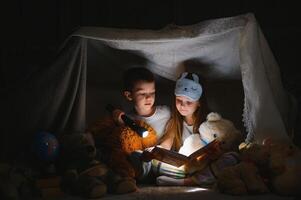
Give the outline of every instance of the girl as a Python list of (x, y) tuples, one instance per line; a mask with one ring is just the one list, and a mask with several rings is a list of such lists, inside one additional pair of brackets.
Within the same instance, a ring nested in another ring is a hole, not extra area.
[[(197, 74), (193, 73), (184, 72), (176, 82), (174, 93), (175, 95), (175, 100), (173, 104), (172, 114), (167, 126), (166, 132), (161, 141), (160, 146), (167, 149), (171, 149), (176, 151), (183, 152), (182, 148), (185, 140), (194, 140), (192, 144), (196, 144), (196, 149), (200, 148), (206, 145), (208, 143), (202, 139), (199, 132), (199, 128), (202, 122), (204, 122), (208, 113), (208, 109), (206, 99), (204, 85), (200, 83), (200, 79)], [(168, 164), (153, 159), (152, 162), (152, 168), (156, 175), (161, 175), (156, 179), (157, 185), (198, 185), (207, 186), (214, 183), (215, 178), (211, 169), (211, 164), (203, 169), (192, 174), (187, 174), (183, 167), (178, 168)], [(233, 155), (225, 154), (223, 155), (213, 163), (218, 169), (237, 163), (237, 155)]]
[(203, 87), (200, 83), (199, 78), (196, 74), (184, 72), (181, 76), (176, 82), (174, 94), (175, 94), (175, 99), (172, 108), (172, 112), (171, 119), (169, 120), (165, 136), (162, 140), (161, 146), (167, 149), (172, 149), (178, 152), (185, 139), (192, 134), (198, 134), (198, 130), (201, 123), (206, 120), (206, 117), (208, 113), (207, 104), (205, 94)]

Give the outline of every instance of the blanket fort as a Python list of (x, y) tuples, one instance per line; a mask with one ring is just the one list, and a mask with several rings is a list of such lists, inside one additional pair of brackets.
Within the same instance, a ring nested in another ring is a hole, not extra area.
[(288, 134), (292, 127), (292, 113), (294, 109), (292, 105), (288, 94), (283, 87), (278, 65), (260, 28), (252, 12), (238, 16), (208, 20), (187, 26), (168, 26), (159, 30), (120, 29), (97, 27), (82, 27), (71, 35), (65, 42), (53, 63), (38, 70), (30, 69), (21, 69), (25, 75), (20, 79), (10, 70), (2, 69), (3, 75), (13, 81), (1, 89), (0, 107), (2, 124), (1, 128), (0, 149), (1, 158), (11, 157), (12, 153), (19, 154), (30, 145), (32, 137), (39, 130), (49, 131), (57, 134), (66, 133), (83, 133), (87, 125), (107, 113), (103, 106), (110, 102), (128, 109), (126, 102), (121, 102), (122, 72), (129, 68), (137, 65), (146, 67), (156, 74), (158, 78), (157, 84), (158, 94), (156, 98), (157, 103), (171, 104), (170, 97), (173, 93), (173, 82), (185, 69), (202, 75), (208, 82), (208, 94), (210, 110), (221, 113), (235, 123), (241, 123), (245, 131), (248, 141), (254, 141), (261, 142), (264, 138), (271, 137), (283, 140), (289, 140)]

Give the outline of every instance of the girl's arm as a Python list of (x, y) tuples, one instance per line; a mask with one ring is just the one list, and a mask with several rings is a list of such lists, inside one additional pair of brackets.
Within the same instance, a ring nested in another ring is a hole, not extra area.
[[(170, 150), (172, 148), (175, 135), (173, 132), (169, 131), (165, 131), (165, 133), (161, 140), (159, 141), (158, 145), (162, 147), (163, 148)], [(168, 130), (168, 128), (165, 129)]]

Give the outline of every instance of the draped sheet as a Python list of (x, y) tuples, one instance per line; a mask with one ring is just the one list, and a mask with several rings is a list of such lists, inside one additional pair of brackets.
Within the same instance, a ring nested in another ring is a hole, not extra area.
[(219, 112), (225, 117), (233, 121), (246, 135), (246, 140), (260, 142), (265, 138), (270, 136), (282, 140), (289, 140), (288, 134), (292, 110), (291, 102), (287, 93), (282, 86), (279, 68), (258, 23), (252, 13), (226, 18), (214, 19), (187, 26), (179, 26), (171, 25), (159, 30), (118, 29), (97, 27), (83, 27), (71, 35), (65, 42), (53, 64), (38, 71), (31, 73), (26, 80), (16, 81), (1, 91), (1, 137), (2, 159), (9, 152), (17, 153), (21, 148), (30, 143), (33, 134), (39, 130), (48, 130), (58, 135), (65, 132), (72, 133), (79, 133), (84, 132), (87, 125), (106, 113), (104, 108), (106, 103), (112, 103), (120, 106), (126, 110), (129, 106), (122, 98), (121, 92), (122, 84), (121, 78), (123, 70), (135, 66), (143, 66), (148, 68), (156, 74), (157, 84), (157, 91), (156, 100), (158, 104), (171, 104), (174, 82), (181, 72), (186, 70), (198, 73), (207, 81), (208, 104), (211, 110)]

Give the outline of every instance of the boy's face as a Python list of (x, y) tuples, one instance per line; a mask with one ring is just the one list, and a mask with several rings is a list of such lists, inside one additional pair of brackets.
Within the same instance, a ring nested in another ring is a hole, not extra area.
[(139, 115), (146, 116), (152, 114), (153, 110), (153, 107), (155, 99), (155, 82), (138, 81), (134, 86), (132, 90), (133, 91), (125, 91), (124, 93), (127, 99), (133, 102), (136, 110)]

